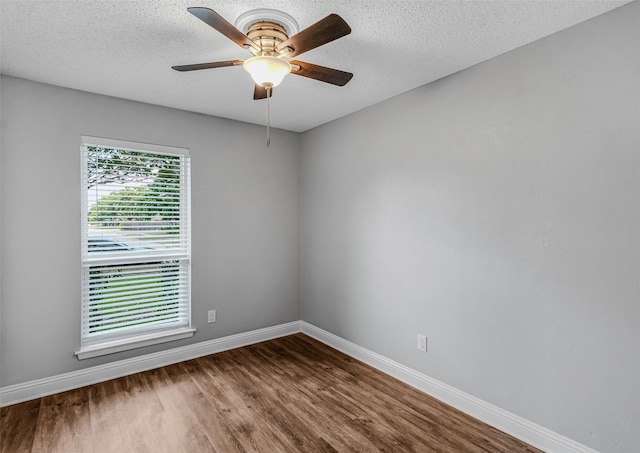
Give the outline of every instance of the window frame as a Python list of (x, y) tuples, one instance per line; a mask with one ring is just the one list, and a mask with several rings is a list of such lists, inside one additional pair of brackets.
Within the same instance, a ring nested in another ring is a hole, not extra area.
[[(79, 360), (176, 340), (192, 337), (196, 331), (191, 324), (191, 215), (190, 170), (190, 150), (185, 148), (88, 136), (82, 135), (81, 140), (81, 232), (81, 293), (80, 348), (75, 353)], [(89, 231), (88, 216), (90, 211), (88, 196), (88, 147), (96, 147), (162, 155), (180, 156), (184, 161), (184, 167), (180, 173), (180, 213), (187, 218), (183, 223), (181, 218), (180, 250), (155, 251), (150, 253), (144, 251), (130, 255), (116, 252), (109, 256), (90, 256), (89, 251)], [(91, 268), (113, 264), (122, 265), (133, 264), (144, 265), (151, 258), (155, 260), (172, 260), (178, 263), (180, 275), (185, 277), (185, 283), (180, 284), (179, 291), (186, 299), (186, 304), (180, 304), (181, 308), (186, 311), (186, 324), (161, 327), (150, 327), (132, 328), (113, 336), (106, 334), (93, 338), (86, 334), (88, 327), (84, 323), (88, 321), (84, 314), (88, 307), (87, 280)]]

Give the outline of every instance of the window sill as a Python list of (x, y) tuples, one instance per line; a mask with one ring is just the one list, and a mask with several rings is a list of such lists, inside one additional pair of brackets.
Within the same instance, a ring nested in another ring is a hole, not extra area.
[(98, 344), (81, 347), (75, 354), (79, 360), (105, 355), (147, 346), (188, 338), (194, 336), (196, 329), (184, 327), (173, 330), (137, 336), (134, 338), (109, 341)]

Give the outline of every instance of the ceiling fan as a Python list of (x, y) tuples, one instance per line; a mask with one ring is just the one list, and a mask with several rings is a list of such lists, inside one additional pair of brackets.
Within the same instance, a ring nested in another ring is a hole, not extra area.
[(250, 73), (255, 83), (254, 100), (263, 99), (271, 97), (273, 88), (279, 84), (288, 73), (294, 74), (339, 86), (347, 84), (354, 75), (351, 73), (292, 59), (306, 52), (349, 34), (352, 28), (337, 14), (332, 14), (297, 33), (297, 23), (290, 16), (275, 10), (258, 10), (246, 13), (240, 17), (248, 26), (246, 34), (223, 18), (220, 14), (206, 7), (189, 7), (188, 11), (235, 43), (251, 52), (252, 57), (246, 60), (233, 60), (175, 66), (171, 67), (178, 71), (189, 71), (242, 65), (246, 71)]

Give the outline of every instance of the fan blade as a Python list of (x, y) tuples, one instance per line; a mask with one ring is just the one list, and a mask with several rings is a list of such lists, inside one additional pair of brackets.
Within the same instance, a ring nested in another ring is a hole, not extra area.
[(231, 40), (241, 47), (246, 48), (251, 47), (260, 52), (261, 48), (239, 30), (217, 13), (209, 8), (203, 7), (188, 7), (188, 11)]
[(243, 64), (243, 60), (231, 60), (229, 61), (223, 61), (206, 63), (185, 65), (172, 66), (173, 70), (182, 71), (180, 72), (215, 68), (224, 67), (235, 66)]
[[(299, 61), (294, 60), (290, 62), (294, 67), (291, 73), (339, 86), (344, 86), (352, 79), (353, 75), (352, 73)], [(295, 66), (300, 66), (296, 71)]]
[(332, 14), (310, 26), (281, 43), (277, 48), (279, 52), (288, 47), (294, 50), (287, 56), (291, 57), (296, 56), (342, 37), (351, 33), (351, 29), (347, 23), (337, 14)]
[[(255, 86), (253, 99), (256, 100), (266, 99), (267, 97), (267, 90), (263, 87), (259, 85), (256, 84)], [(270, 97), (274, 96), (273, 95), (273, 88), (271, 88), (271, 92), (269, 96)]]

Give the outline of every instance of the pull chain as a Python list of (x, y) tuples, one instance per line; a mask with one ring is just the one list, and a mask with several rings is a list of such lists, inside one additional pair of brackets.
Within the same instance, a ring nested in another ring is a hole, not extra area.
[(267, 139), (266, 143), (267, 149), (270, 145), (270, 137), (271, 133), (270, 128), (270, 103), (271, 91), (271, 87), (267, 86), (266, 88), (267, 96)]

